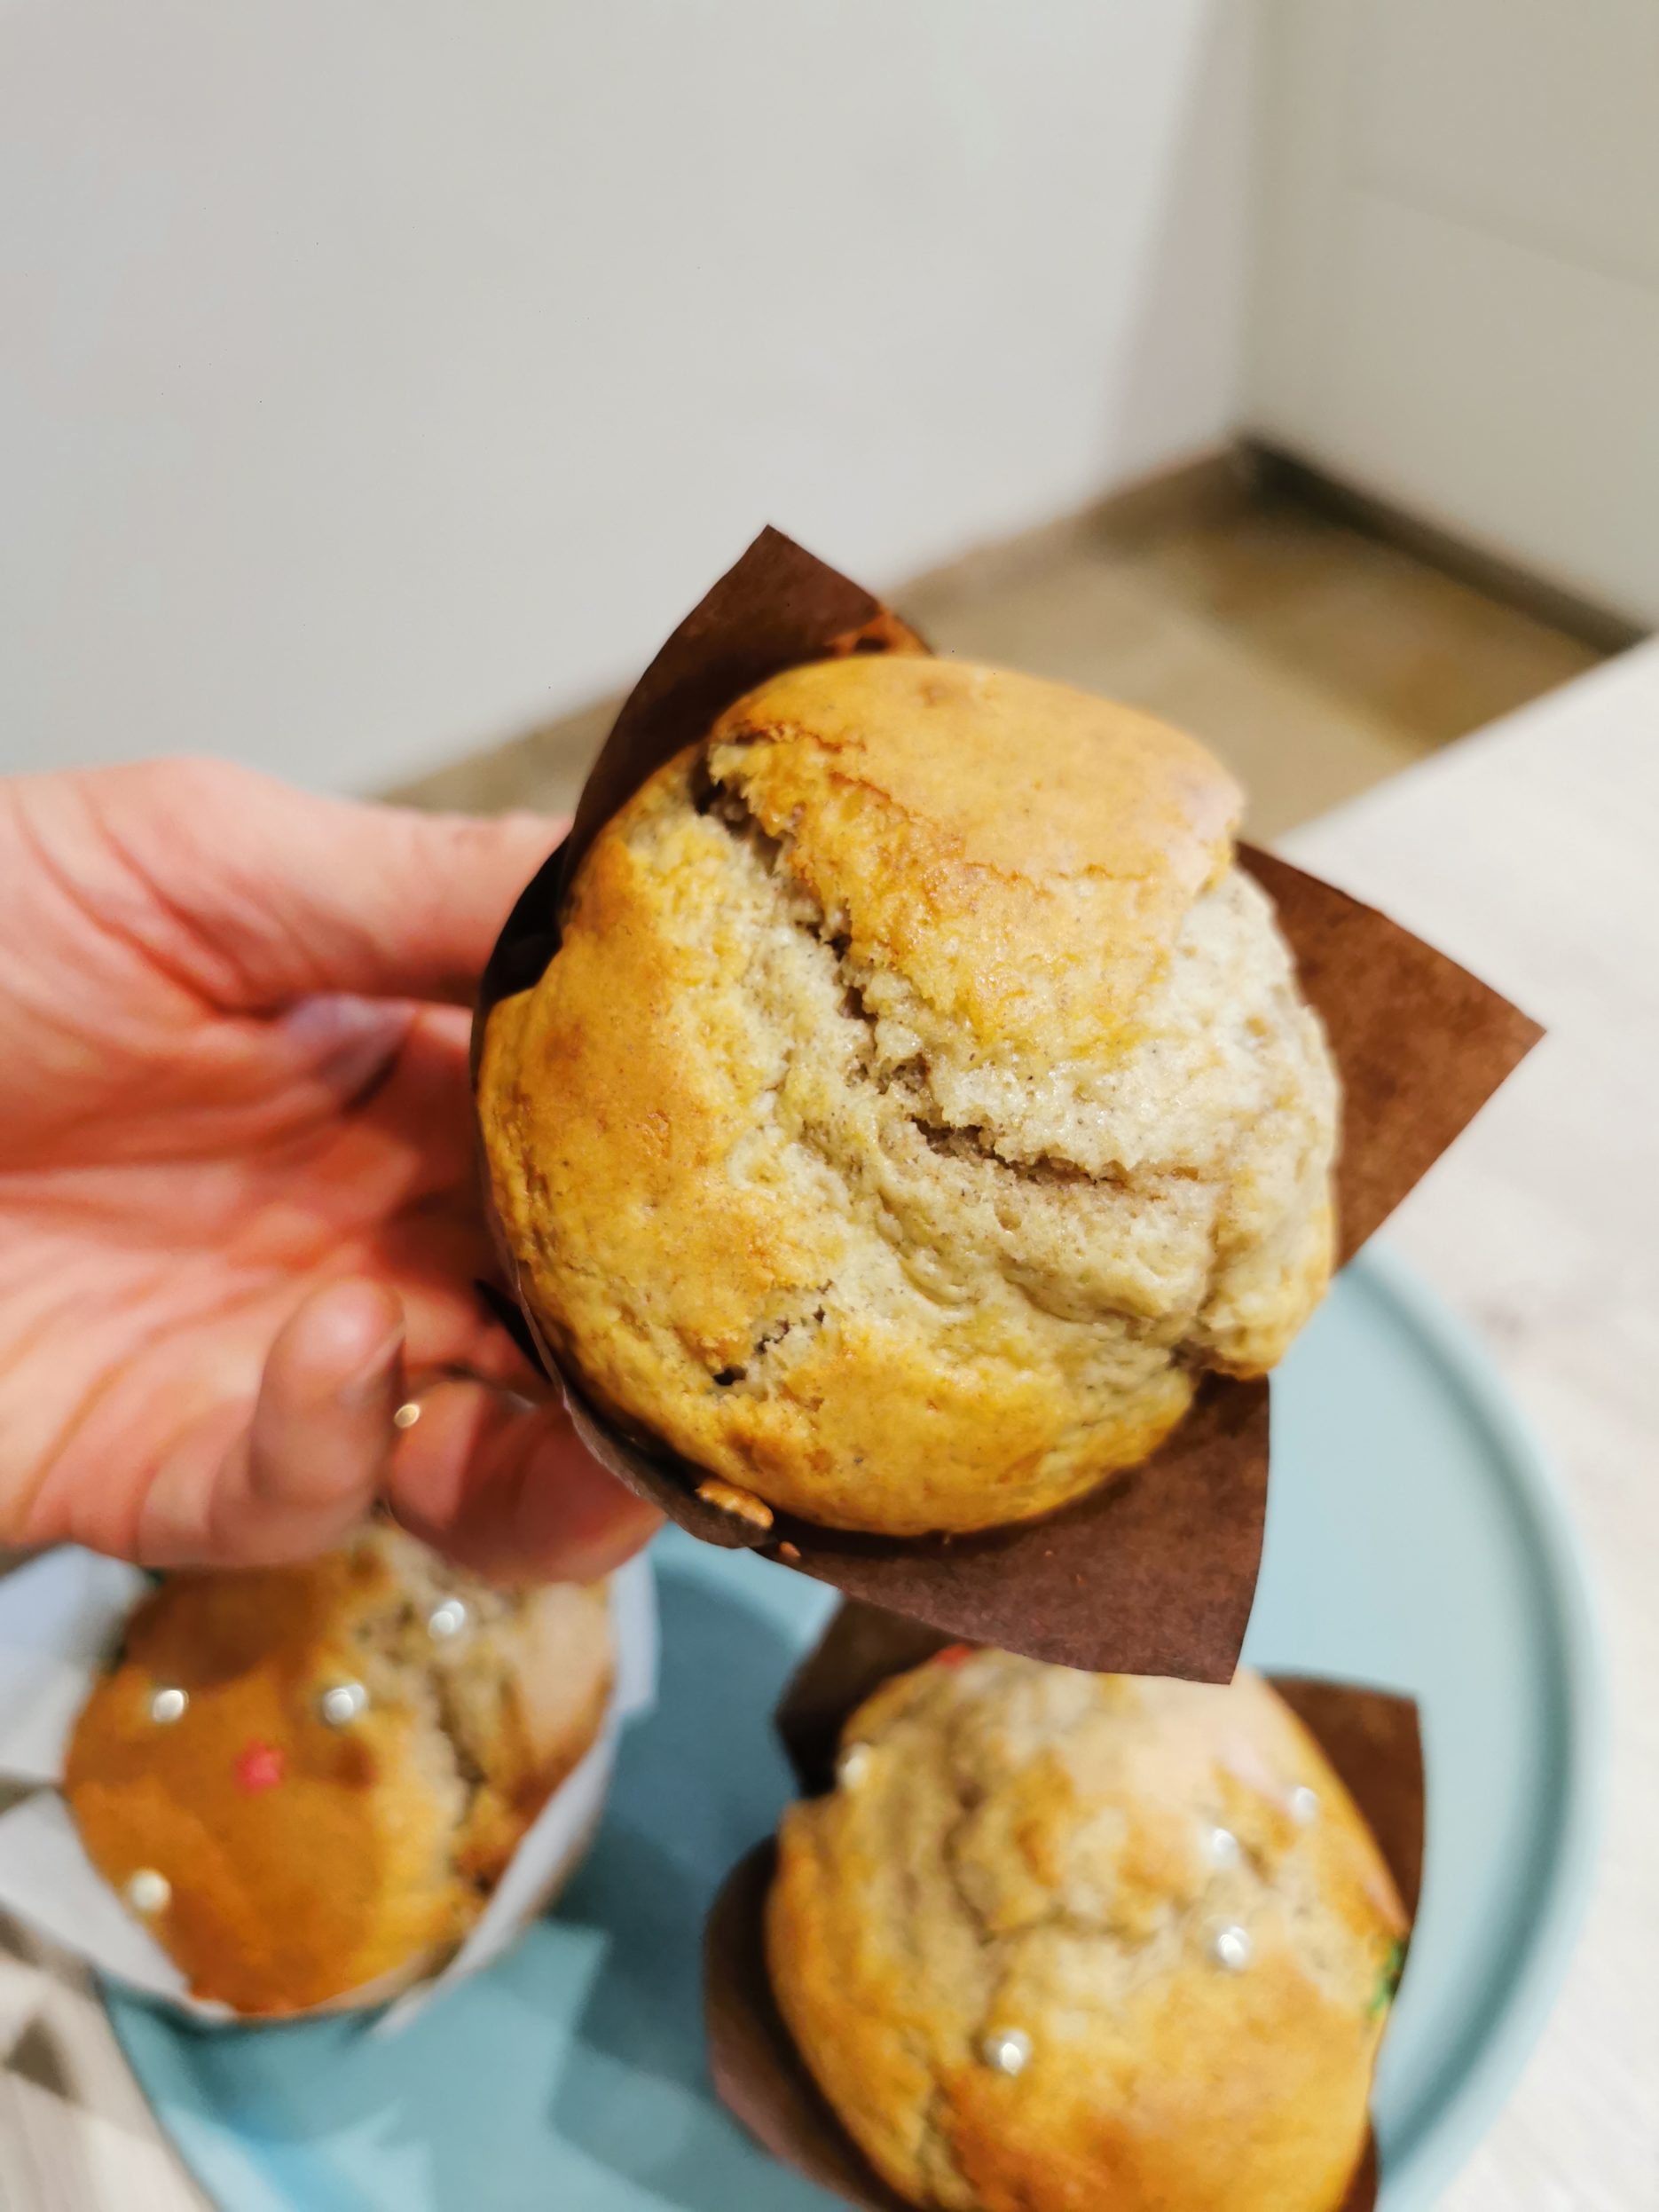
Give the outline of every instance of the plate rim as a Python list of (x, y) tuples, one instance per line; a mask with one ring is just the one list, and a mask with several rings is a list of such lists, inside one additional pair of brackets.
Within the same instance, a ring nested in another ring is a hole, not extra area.
[(1558, 1468), (1479, 1332), (1387, 1240), (1374, 1240), (1348, 1264), (1371, 1281), (1494, 1436), (1507, 1491), (1522, 1507), (1557, 1623), (1565, 1772), (1557, 1842), (1543, 1878), (1541, 1908), (1505, 2004), (1428, 2127), (1386, 2173), (1379, 2212), (1407, 2212), (1408, 2204), (1433, 2205), (1495, 2125), (1550, 2022), (1596, 1885), (1605, 1821), (1611, 1715), (1608, 1655), (1592, 1575)]
[[(1589, 1563), (1556, 1466), (1475, 1326), (1452, 1308), (1385, 1239), (1372, 1240), (1346, 1267), (1378, 1295), (1494, 1439), (1504, 1486), (1523, 1518), (1557, 1626), (1565, 1773), (1557, 1842), (1544, 1871), (1540, 1909), (1506, 2002), (1430, 2121), (1385, 2174), (1380, 2212), (1433, 2205), (1496, 2122), (1545, 2031), (1556, 2003), (1594, 1887), (1604, 1824), (1610, 1722), (1608, 1658)], [(142, 2000), (100, 1983), (113, 2032), (135, 2083), (194, 2187), (208, 2194), (224, 2159), (237, 2158), (240, 2189), (252, 2179), (263, 2202), (271, 2203), (271, 2177), (262, 2169), (250, 2177), (237, 2133), (200, 2104), (188, 2116), (199, 2128), (189, 2156), (153, 2093), (147, 2050), (142, 2065), (134, 2051), (165, 2025)]]

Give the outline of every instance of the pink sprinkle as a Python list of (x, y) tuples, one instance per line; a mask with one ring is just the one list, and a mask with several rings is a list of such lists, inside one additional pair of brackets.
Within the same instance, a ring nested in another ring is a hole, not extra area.
[(277, 1786), (283, 1781), (286, 1767), (286, 1755), (279, 1747), (256, 1741), (248, 1745), (235, 1763), (235, 1777), (240, 1787), (251, 1793), (258, 1793)]
[(959, 1666), (974, 1653), (976, 1647), (965, 1642), (957, 1642), (941, 1649), (935, 1656), (935, 1664), (950, 1667)]

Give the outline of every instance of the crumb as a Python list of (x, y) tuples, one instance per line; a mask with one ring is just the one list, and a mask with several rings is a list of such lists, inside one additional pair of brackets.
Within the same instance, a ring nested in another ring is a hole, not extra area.
[(712, 1477), (698, 1485), (696, 1494), (703, 1501), (761, 1529), (770, 1529), (774, 1517), (771, 1509), (763, 1500), (751, 1492), (718, 1478)]

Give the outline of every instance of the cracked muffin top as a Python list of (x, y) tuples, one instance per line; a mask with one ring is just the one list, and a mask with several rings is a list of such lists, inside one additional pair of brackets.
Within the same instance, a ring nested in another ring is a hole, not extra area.
[(539, 1327), (584, 1391), (625, 1431), (657, 1438), (739, 1491), (822, 1525), (900, 1535), (979, 1529), (1043, 1514), (1145, 1456), (1180, 1419), (1203, 1368), (1254, 1375), (1272, 1366), (1319, 1298), (1331, 1270), (1337, 1081), (1264, 893), (1232, 864), (1238, 791), (1203, 747), (1160, 721), (1061, 685), (974, 665), (891, 654), (792, 669), (749, 695), (648, 782), (598, 835), (576, 872), (560, 949), (537, 985), (491, 1010), (482, 1053), (478, 1103), (496, 1207)]
[(300, 1567), (175, 1574), (130, 1617), (122, 1650), (82, 1710), (67, 1760), (65, 1793), (90, 1859), (180, 1966), (192, 1993), (248, 2015), (278, 2016), (342, 1998), (378, 2000), (436, 1967), (461, 1941), (543, 1804), (596, 1739), (609, 1691), (612, 1659), (606, 1586), (550, 1586), (503, 1593), (453, 1568), (398, 1530), (378, 1526), (343, 1550)]
[(1226, 1687), (1089, 1674), (961, 1646), (881, 1687), (845, 1728), (836, 1788), (786, 1813), (766, 1920), (768, 1969), (785, 2022), (820, 2086), (877, 2172), (914, 2205), (966, 2212), (1335, 2212), (1364, 2151), (1371, 2074), (1398, 1972), (1406, 1921), (1380, 1849), (1318, 1747), (1272, 1689), (1247, 1673)]

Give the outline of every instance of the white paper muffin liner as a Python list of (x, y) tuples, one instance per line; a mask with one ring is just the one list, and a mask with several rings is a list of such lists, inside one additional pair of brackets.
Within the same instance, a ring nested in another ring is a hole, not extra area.
[[(231, 2007), (192, 1997), (174, 1962), (123, 1905), (87, 1858), (59, 1785), (75, 1722), (101, 1666), (149, 1583), (141, 1570), (73, 1547), (65, 1546), (0, 1578), (0, 1781), (35, 1790), (0, 1817), (0, 1906), (105, 1976), (201, 2023), (235, 2022)], [(491, 1964), (533, 1922), (589, 1843), (601, 1814), (622, 1725), (654, 1702), (658, 1652), (652, 1570), (641, 1556), (611, 1576), (609, 1602), (617, 1663), (610, 1698), (598, 1737), (528, 1830), (474, 1927), (442, 1971), (403, 1989), (381, 2014), (374, 2032), (393, 2032), (415, 2018), (436, 1996)], [(326, 2012), (367, 2008), (380, 2000), (362, 1989), (316, 2010)]]

